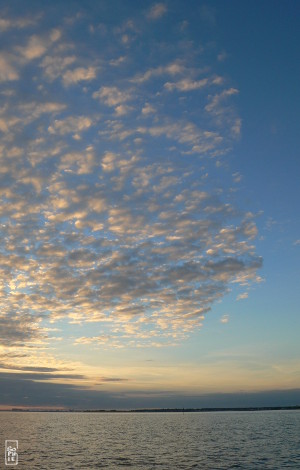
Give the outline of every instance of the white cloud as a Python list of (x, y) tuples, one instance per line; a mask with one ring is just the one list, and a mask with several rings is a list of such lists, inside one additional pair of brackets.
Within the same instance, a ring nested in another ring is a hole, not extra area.
[(51, 42), (55, 42), (59, 40), (61, 37), (61, 31), (58, 29), (53, 29), (50, 34), (50, 40)]
[(241, 182), (242, 178), (243, 178), (241, 174), (238, 172), (236, 172), (232, 174), (233, 180), (233, 181), (237, 183)]
[(247, 299), (248, 297), (248, 292), (244, 292), (246, 293), (239, 294), (236, 299), (238, 302), (238, 300)]
[(117, 106), (116, 105), (115, 112), (117, 116), (122, 116), (128, 114), (129, 112), (133, 110), (134, 109), (130, 106), (122, 104), (121, 104)]
[(105, 87), (101, 87), (98, 91), (93, 93), (93, 98), (98, 98), (102, 101), (108, 106), (114, 107), (131, 100), (132, 97), (130, 92), (128, 91), (122, 91), (117, 88), (117, 87), (114, 86), (110, 87), (106, 86)]
[(10, 29), (21, 29), (35, 25), (39, 19), (39, 16), (35, 17), (25, 18), (27, 17), (21, 18), (1, 18), (0, 21), (0, 32), (4, 32)]
[(34, 60), (39, 58), (44, 55), (48, 48), (54, 43), (60, 39), (62, 33), (58, 29), (54, 29), (49, 33), (42, 36), (32, 35), (29, 39), (26, 46), (19, 46), (15, 49), (28, 61)]
[(109, 63), (110, 65), (115, 67), (119, 66), (125, 62), (126, 62), (126, 56), (121, 56), (117, 59), (111, 59)]
[(176, 89), (180, 91), (190, 91), (200, 89), (206, 86), (209, 82), (207, 78), (206, 78), (199, 80), (193, 80), (186, 78), (187, 79), (183, 79), (178, 82), (174, 83), (167, 82), (164, 86), (168, 91), (172, 91), (172, 90)]
[[(76, 152), (64, 154), (61, 158), (58, 168), (63, 171), (71, 171), (79, 175), (90, 174), (93, 170), (96, 164), (94, 155), (92, 151), (87, 150), (87, 151), (80, 153)], [(63, 204), (64, 205), (68, 206), (64, 200)], [(60, 202), (63, 201), (61, 198)]]
[(40, 57), (45, 53), (47, 49), (47, 45), (46, 40), (34, 35), (29, 40), (27, 44), (27, 46), (21, 47), (20, 46), (19, 50), (24, 57), (28, 60), (32, 60)]
[(43, 60), (40, 65), (43, 69), (46, 77), (51, 81), (63, 76), (65, 69), (76, 61), (76, 57), (74, 56), (58, 57), (60, 56), (51, 56), (47, 55)]
[(148, 103), (146, 103), (142, 109), (142, 113), (143, 115), (147, 115), (152, 114), (156, 112), (156, 109)]
[(0, 20), (0, 31), (2, 32), (6, 30), (11, 28), (13, 24), (13, 22), (11, 20), (2, 18)]
[(228, 97), (233, 95), (238, 94), (238, 90), (234, 88), (230, 88), (230, 89), (225, 90), (220, 93), (215, 95), (210, 98), (210, 103), (205, 107), (206, 111), (207, 111), (214, 114), (219, 114), (223, 113), (223, 108), (221, 107), (221, 103)]
[(78, 67), (78, 68), (71, 70), (66, 71), (63, 75), (63, 82), (67, 85), (73, 84), (82, 81), (88, 81), (92, 80), (96, 78), (96, 68), (94, 67), (82, 68), (84, 67)]
[(17, 80), (19, 78), (19, 74), (16, 68), (13, 64), (12, 57), (6, 54), (2, 53), (0, 55), (0, 82), (11, 81)]
[(161, 3), (156, 3), (158, 4), (153, 5), (147, 14), (148, 19), (155, 20), (160, 18), (167, 12), (167, 8), (165, 4)]
[(113, 171), (115, 167), (115, 163), (118, 157), (117, 155), (111, 152), (107, 152), (103, 158), (102, 157), (102, 162), (101, 164), (104, 171), (107, 172)]
[(152, 68), (141, 74), (136, 75), (135, 77), (131, 79), (131, 82), (139, 84), (146, 82), (152, 78), (161, 76), (166, 75), (171, 75), (171, 76), (183, 73), (185, 71), (185, 67), (181, 64), (178, 62), (172, 62), (167, 65), (161, 66), (154, 68)]
[(229, 321), (229, 316), (228, 314), (224, 314), (221, 319), (220, 322), (224, 324), (228, 323)]
[(48, 127), (48, 132), (52, 134), (58, 134), (62, 135), (73, 132), (76, 133), (86, 130), (91, 127), (93, 123), (92, 119), (86, 116), (82, 116), (74, 117), (71, 116), (63, 120), (55, 120), (52, 125)]
[(66, 109), (66, 105), (62, 103), (50, 102), (40, 103), (32, 102), (28, 104), (21, 104), (19, 107), (20, 111), (28, 115), (29, 115), (26, 120), (30, 120), (35, 119), (42, 115), (43, 114), (54, 114), (52, 115), (58, 114), (65, 109)]
[[(171, 123), (161, 123), (161, 125), (150, 127), (138, 127), (137, 132), (141, 134), (149, 134), (153, 137), (165, 136), (169, 139), (173, 139), (189, 149), (185, 153), (196, 153), (203, 154), (210, 153), (214, 155), (218, 154), (218, 147), (222, 144), (223, 138), (218, 133), (207, 131), (200, 129), (194, 124), (190, 122), (179, 122), (178, 121)], [(181, 153), (184, 153), (183, 149)]]
[(236, 118), (233, 122), (231, 127), (231, 131), (232, 135), (237, 137), (239, 136), (241, 132), (241, 128), (242, 122), (240, 118)]

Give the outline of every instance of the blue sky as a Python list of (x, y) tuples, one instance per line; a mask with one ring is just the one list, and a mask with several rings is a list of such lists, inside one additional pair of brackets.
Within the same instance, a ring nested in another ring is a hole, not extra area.
[[(42, 5), (38, 2), (12, 3), (1, 9), (0, 93), (1, 211), (0, 377), (4, 391), (0, 397), (1, 406), (31, 406), (120, 407), (174, 405), (235, 404), (239, 395), (244, 405), (275, 404), (295, 404), (299, 399), (299, 226), (298, 91), (299, 61), (298, 2), (287, 2), (226, 2), (105, 2), (87, 1)], [(20, 393), (10, 394), (16, 382), (22, 384)]]

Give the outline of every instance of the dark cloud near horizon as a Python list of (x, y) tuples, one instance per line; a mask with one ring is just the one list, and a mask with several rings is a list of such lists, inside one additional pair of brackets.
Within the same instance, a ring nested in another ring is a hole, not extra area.
[(55, 372), (59, 372), (60, 369), (51, 367), (37, 366), (21, 366), (15, 365), (11, 363), (0, 362), (0, 369), (14, 370), (18, 370), (26, 372), (39, 372), (43, 373), (45, 372), (50, 373)]
[(300, 389), (249, 392), (225, 393), (210, 393), (190, 395), (169, 391), (157, 392), (150, 390), (127, 392), (111, 392), (91, 390), (84, 386), (78, 386), (71, 384), (44, 383), (22, 378), (21, 379), (9, 378), (0, 374), (0, 404), (16, 407), (21, 406), (61, 407), (79, 409), (126, 409), (151, 408), (181, 408), (230, 407), (275, 406), (294, 406), (300, 404)]
[(55, 379), (83, 379), (87, 378), (84, 375), (80, 374), (65, 374), (61, 373), (57, 374), (52, 373), (24, 372), (25, 373), (17, 372), (0, 372), (1, 377), (5, 379), (24, 380), (30, 380), (41, 381)]

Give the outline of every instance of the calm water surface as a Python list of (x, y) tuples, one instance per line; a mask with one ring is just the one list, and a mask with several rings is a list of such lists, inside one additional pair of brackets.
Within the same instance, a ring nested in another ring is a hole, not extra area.
[[(279, 470), (287, 468), (300, 469), (300, 411), (266, 411), (262, 412), (163, 413), (143, 413), (139, 414), (101, 413), (4, 412), (0, 413), (0, 436), (3, 448), (0, 452), (0, 468), (33, 469), (92, 469), (101, 468), (114, 469), (118, 468), (143, 469), (213, 469), (266, 469)], [(17, 439), (19, 443), (19, 465), (14, 467), (4, 467), (4, 443), (5, 439)]]

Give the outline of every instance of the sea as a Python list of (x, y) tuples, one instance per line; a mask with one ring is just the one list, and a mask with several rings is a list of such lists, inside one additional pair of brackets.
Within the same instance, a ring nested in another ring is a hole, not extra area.
[[(160, 469), (164, 470), (191, 469), (215, 470), (220, 469), (270, 469), (274, 470), (291, 469), (300, 469), (300, 410), (282, 410), (276, 411), (168, 412), (148, 412), (132, 413), (110, 412), (103, 413), (83, 412), (0, 412), (0, 442), (4, 449), (0, 453), (0, 468), (65, 470), (66, 469)], [(9, 457), (15, 460), (6, 461), (5, 440), (11, 448)]]

